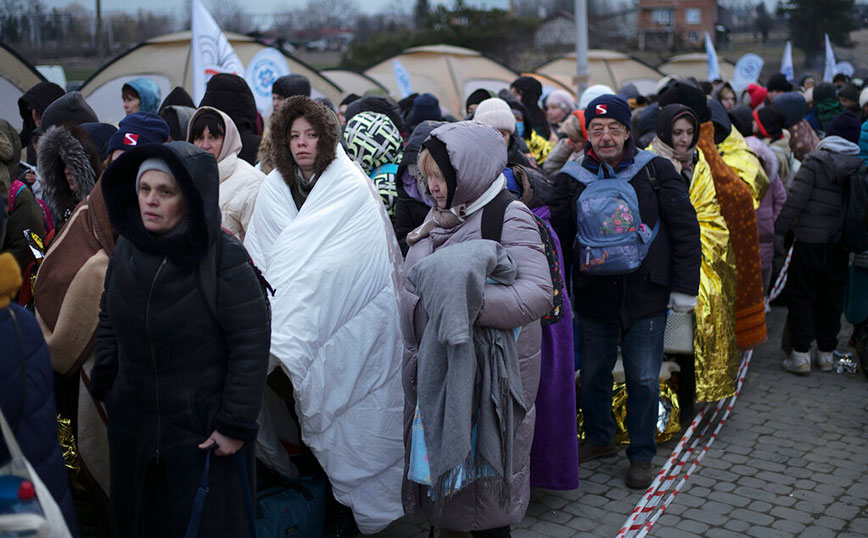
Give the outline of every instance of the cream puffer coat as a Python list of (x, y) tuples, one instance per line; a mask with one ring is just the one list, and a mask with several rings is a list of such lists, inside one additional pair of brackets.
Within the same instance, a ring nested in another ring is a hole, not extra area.
[(219, 205), (221, 212), (221, 226), (243, 242), (253, 211), (257, 195), (265, 175), (238, 156), (242, 148), (242, 141), (237, 127), (229, 116), (216, 108), (205, 106), (197, 110), (189, 123), (187, 140), (192, 144), (192, 128), (196, 120), (204, 111), (209, 110), (217, 112), (223, 120), (225, 127), (223, 146), (217, 159), (220, 182), (219, 191)]

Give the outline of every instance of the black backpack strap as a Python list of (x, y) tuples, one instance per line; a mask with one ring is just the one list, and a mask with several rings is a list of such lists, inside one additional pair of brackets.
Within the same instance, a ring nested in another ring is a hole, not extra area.
[(660, 184), (656, 174), (656, 169), (654, 163), (654, 159), (652, 159), (644, 168), (650, 184), (652, 188), (657, 193), (660, 189)]
[(505, 211), (507, 207), (511, 202), (516, 200), (516, 197), (509, 191), (505, 189), (498, 193), (498, 195), (482, 208), (481, 238), (500, 242), (502, 233)]

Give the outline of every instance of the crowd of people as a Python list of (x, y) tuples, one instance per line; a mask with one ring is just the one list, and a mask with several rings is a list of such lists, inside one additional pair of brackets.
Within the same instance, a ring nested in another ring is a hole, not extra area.
[[(693, 331), (686, 409), (733, 395), (741, 352), (766, 341), (767, 297), (781, 272), (787, 275), (783, 299), (788, 309), (782, 368), (798, 374), (831, 370), (843, 312), (855, 326), (852, 340), (863, 360), (868, 346), (868, 257), (842, 238), (841, 217), (853, 201), (851, 185), (868, 185), (868, 89), (840, 74), (831, 84), (804, 77), (796, 87), (779, 74), (739, 92), (728, 82), (665, 77), (652, 95), (595, 85), (578, 97), (562, 89), (546, 92), (539, 80), (524, 75), (502, 90), (477, 89), (467, 97), (461, 121), (429, 92), (395, 101), (387, 95), (348, 95), (339, 105), (313, 97), (308, 79), (292, 74), (274, 81), (272, 114), (263, 119), (243, 78), (217, 73), (198, 106), (181, 87), (162, 100), (158, 85), (145, 77), (131, 80), (121, 90), (125, 116), (117, 125), (101, 122), (82, 95), (42, 81), (19, 99), (22, 131), (0, 119), (3, 254), (0, 259), (1, 410), (60, 507), (73, 536), (82, 524), (99, 536), (185, 536), (195, 518), (202, 536), (248, 536), (244, 500), (269, 477), (285, 480), (302, 475), (327, 476), (326, 536), (372, 535), (406, 514), (420, 513), (445, 536), (506, 537), (527, 511), (531, 487), (575, 490), (581, 463), (616, 456), (612, 373), (620, 359), (626, 384), (627, 487), (642, 489), (652, 483), (667, 316), (691, 316)], [(72, 422), (75, 496), (58, 446), (57, 414)], [(203, 470), (209, 484), (204, 506), (193, 510)]]

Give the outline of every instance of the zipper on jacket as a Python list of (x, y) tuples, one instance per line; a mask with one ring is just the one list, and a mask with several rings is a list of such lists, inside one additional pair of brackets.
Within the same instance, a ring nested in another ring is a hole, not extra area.
[(150, 315), (151, 297), (157, 280), (168, 259), (164, 257), (154, 276), (149, 289), (146, 306), (145, 321), (147, 334), (152, 361), (155, 381), (155, 397), (156, 419), (156, 449), (155, 454), (158, 460), (160, 456), (160, 408), (159, 385), (159, 378), (150, 325)]

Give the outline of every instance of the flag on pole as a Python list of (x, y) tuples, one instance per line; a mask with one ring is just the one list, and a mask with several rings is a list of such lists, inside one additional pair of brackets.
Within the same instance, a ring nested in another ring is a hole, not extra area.
[(833, 49), (832, 48), (828, 34), (825, 34), (825, 65), (823, 78), (824, 82), (832, 82), (836, 71), (836, 63)]
[(220, 28), (203, 5), (200, 0), (192, 0), (191, 33), (191, 43), (193, 91), (194, 102), (198, 104), (204, 95), (207, 82), (214, 75), (218, 73), (232, 73), (243, 77), (245, 70), (243, 64), (234, 51)]
[(405, 98), (413, 93), (410, 76), (409, 74), (399, 60), (394, 59), (392, 63), (394, 75), (396, 80), (401, 98)]
[(712, 81), (721, 79), (717, 55), (712, 41), (708, 32), (705, 32), (705, 46), (706, 50), (708, 67), (707, 72), (707, 80)]
[(792, 51), (791, 42), (787, 40), (785, 47), (781, 64), (780, 72), (785, 76), (786, 80), (792, 83), (795, 81), (794, 70), (792, 56)]

